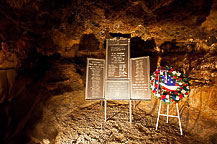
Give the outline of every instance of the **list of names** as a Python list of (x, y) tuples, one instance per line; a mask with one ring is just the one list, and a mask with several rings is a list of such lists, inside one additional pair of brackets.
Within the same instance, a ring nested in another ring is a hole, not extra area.
[(149, 77), (149, 58), (147, 57), (143, 57), (139, 58), (131, 59), (131, 69), (132, 73), (131, 86), (131, 99), (150, 99), (149, 88), (148, 89)]
[(86, 95), (86, 99), (100, 99), (104, 98), (104, 69), (105, 61), (101, 59), (88, 59), (87, 74), (87, 78)]

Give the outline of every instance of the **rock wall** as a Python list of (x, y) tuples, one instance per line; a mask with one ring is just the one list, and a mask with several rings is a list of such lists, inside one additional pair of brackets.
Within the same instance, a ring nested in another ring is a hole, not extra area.
[[(187, 1), (171, 0), (152, 0), (148, 1), (134, 0), (90, 1), (68, 0), (64, 1), (52, 0), (39, 0), (35, 1), (27, 0), (4, 0), (0, 2), (0, 32), (4, 39), (10, 42), (10, 49), (17, 53), (22, 62), (22, 66), (19, 71), (13, 104), (11, 104), (12, 113), (10, 117), (13, 119), (9, 128), (5, 130), (9, 139), (19, 140), (23, 143), (30, 138), (37, 143), (47, 143), (46, 137), (50, 136), (54, 143), (56, 137), (64, 137), (64, 124), (59, 126), (59, 123), (64, 123), (64, 119), (58, 120), (57, 115), (64, 117), (65, 115), (61, 114), (61, 110), (79, 113), (79, 109), (88, 105), (84, 100), (84, 96), (86, 65), (86, 57), (105, 58), (105, 40), (112, 37), (114, 33), (126, 34), (131, 36), (131, 57), (150, 55), (151, 61), (151, 72), (153, 72), (158, 64), (173, 66), (177, 69), (184, 71), (191, 80), (191, 94), (180, 103), (180, 110), (184, 129), (186, 133), (192, 133), (204, 138), (211, 143), (216, 143), (216, 117), (217, 113), (216, 108), (217, 99), (216, 95), (217, 65), (216, 61), (217, 46), (216, 7), (217, 3), (216, 0), (191, 0)], [(153, 98), (151, 102), (140, 102), (136, 103), (136, 108), (141, 110), (146, 114), (150, 114), (152, 118), (156, 116), (159, 102)], [(49, 126), (50, 132), (46, 132), (46, 125), (51, 122)], [(68, 110), (73, 107), (71, 103), (75, 104), (78, 109)], [(172, 120), (171, 123), (176, 124), (177, 120)], [(45, 116), (50, 117), (43, 122)], [(53, 127), (54, 123), (58, 125)]]

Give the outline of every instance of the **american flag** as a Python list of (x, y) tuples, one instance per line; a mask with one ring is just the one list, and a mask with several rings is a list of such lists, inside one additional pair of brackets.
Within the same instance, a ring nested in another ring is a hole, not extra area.
[(163, 83), (168, 86), (175, 86), (175, 81), (177, 80), (173, 79), (172, 78), (169, 74), (168, 76), (163, 76)]

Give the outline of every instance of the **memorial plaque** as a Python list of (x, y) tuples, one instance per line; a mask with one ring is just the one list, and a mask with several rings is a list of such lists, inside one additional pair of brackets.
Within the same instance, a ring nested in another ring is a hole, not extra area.
[(129, 80), (124, 80), (126, 81), (121, 80), (123, 81), (106, 81), (105, 97), (106, 100), (129, 100), (130, 98)]
[(113, 38), (115, 39), (111, 39), (107, 40), (106, 55), (106, 69), (107, 79), (128, 79), (129, 77), (129, 53), (130, 55), (129, 48), (130, 44), (129, 39), (125, 38), (119, 38), (121, 39)]
[(149, 87), (149, 81), (150, 69), (149, 56), (145, 57), (133, 58), (132, 57), (130, 61), (131, 63), (131, 99), (138, 100), (151, 100), (151, 97)]
[(89, 58), (87, 60), (87, 65), (86, 82), (86, 94), (85, 98), (90, 100), (93, 99), (104, 99), (104, 72), (105, 60), (101, 59), (97, 59)]

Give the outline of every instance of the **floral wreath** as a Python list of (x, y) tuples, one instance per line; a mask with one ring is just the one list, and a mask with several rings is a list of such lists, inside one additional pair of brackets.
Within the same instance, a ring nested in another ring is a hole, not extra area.
[(156, 70), (151, 76), (150, 88), (152, 93), (155, 97), (155, 98), (159, 99), (165, 103), (178, 103), (180, 100), (189, 95), (190, 88), (189, 87), (189, 78), (186, 77), (183, 73), (183, 72), (176, 71), (174, 68), (167, 66), (166, 67), (158, 66)]

